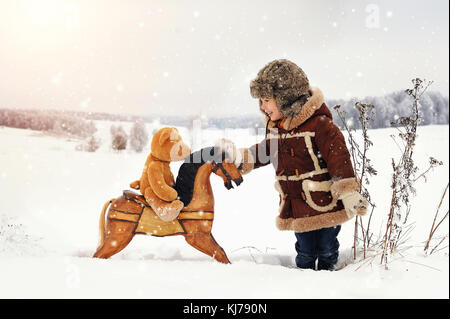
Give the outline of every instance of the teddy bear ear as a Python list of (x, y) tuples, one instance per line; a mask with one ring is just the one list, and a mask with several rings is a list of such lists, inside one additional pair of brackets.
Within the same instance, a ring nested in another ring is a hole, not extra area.
[(162, 132), (159, 138), (159, 143), (161, 146), (169, 139), (170, 139), (171, 130), (170, 132), (170, 130), (166, 130)]
[(170, 139), (171, 141), (175, 141), (179, 139), (180, 137), (178, 130), (175, 128), (173, 128), (170, 133)]

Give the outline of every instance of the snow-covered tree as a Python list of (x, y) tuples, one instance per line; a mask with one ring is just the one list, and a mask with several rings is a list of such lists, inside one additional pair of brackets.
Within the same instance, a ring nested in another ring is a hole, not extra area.
[(95, 152), (101, 145), (101, 139), (96, 137), (93, 135), (87, 139), (84, 143), (80, 144), (77, 145), (75, 149), (78, 151), (93, 152)]
[(148, 133), (146, 129), (145, 123), (141, 121), (136, 121), (133, 125), (130, 132), (130, 144), (131, 148), (137, 152), (141, 152), (146, 145), (147, 145), (149, 138)]
[(111, 146), (113, 150), (122, 150), (126, 149), (128, 138), (128, 137), (125, 131), (122, 126), (118, 126), (112, 125), (110, 130), (112, 139), (112, 143)]

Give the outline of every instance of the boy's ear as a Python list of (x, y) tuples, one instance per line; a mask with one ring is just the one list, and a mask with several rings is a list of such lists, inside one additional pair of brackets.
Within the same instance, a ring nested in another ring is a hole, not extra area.
[(162, 132), (159, 139), (159, 143), (161, 146), (169, 139), (170, 139), (171, 130), (170, 132), (170, 130), (166, 130)]

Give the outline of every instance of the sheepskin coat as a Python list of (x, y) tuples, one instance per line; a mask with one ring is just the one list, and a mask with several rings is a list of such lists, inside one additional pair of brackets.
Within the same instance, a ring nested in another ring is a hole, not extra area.
[(349, 220), (353, 215), (348, 216), (340, 199), (341, 195), (345, 193), (359, 190), (360, 185), (355, 176), (350, 157), (343, 134), (337, 126), (333, 123), (330, 111), (324, 102), (324, 96), (319, 88), (311, 88), (312, 95), (297, 114), (274, 122), (266, 117), (266, 137), (261, 143), (254, 145), (247, 149), (241, 149), (241, 153), (244, 160), (241, 170), (244, 175), (253, 169), (272, 163), (275, 169), (275, 187), (280, 195), (279, 215), (276, 219), (276, 225), (281, 230), (290, 230), (298, 232), (305, 232), (339, 225)]

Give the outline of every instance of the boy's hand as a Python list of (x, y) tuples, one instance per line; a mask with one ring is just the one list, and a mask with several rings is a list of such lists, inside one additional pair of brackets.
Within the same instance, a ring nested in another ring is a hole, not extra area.
[(242, 157), (240, 153), (236, 148), (235, 144), (230, 140), (223, 138), (217, 141), (216, 141), (215, 145), (222, 151), (227, 153), (229, 157), (229, 158), (238, 168), (242, 161)]
[(363, 216), (367, 213), (367, 209), (368, 203), (366, 199), (360, 194), (358, 192), (354, 191), (355, 192), (350, 192), (342, 195), (340, 198), (342, 200), (343, 204), (348, 216), (351, 218), (352, 217), (356, 214)]
[(245, 148), (236, 149), (235, 144), (231, 141), (227, 139), (221, 138), (223, 139), (218, 140), (215, 145), (222, 151), (227, 153), (229, 158), (240, 172), (243, 175), (247, 174), (254, 169), (255, 161), (254, 157), (249, 149)]

